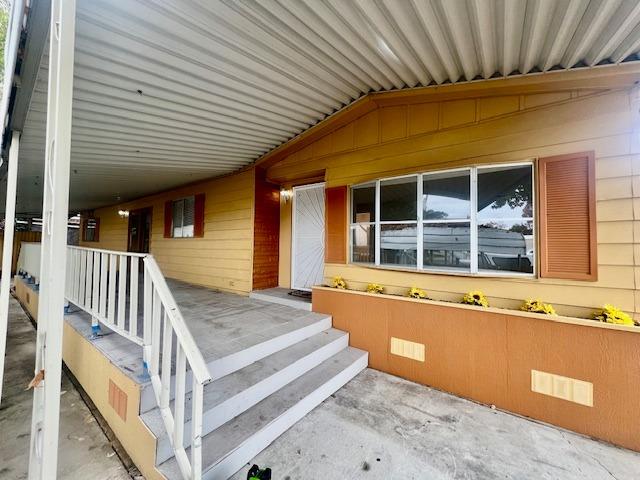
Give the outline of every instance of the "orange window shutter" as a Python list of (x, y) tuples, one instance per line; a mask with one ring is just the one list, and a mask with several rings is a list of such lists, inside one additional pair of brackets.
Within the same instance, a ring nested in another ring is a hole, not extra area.
[(347, 221), (347, 186), (341, 186), (339, 187), (327, 188), (325, 192), (326, 198), (325, 212), (326, 218), (326, 236), (325, 259), (326, 263), (346, 263)]
[(595, 161), (593, 152), (578, 153), (542, 158), (538, 161), (539, 185), (539, 208), (540, 272), (541, 277), (593, 281), (597, 280), (596, 202), (595, 195)]
[(172, 238), (172, 230), (173, 208), (173, 201), (166, 201), (164, 207), (164, 238)]
[(205, 197), (205, 193), (195, 195), (194, 210), (194, 237), (203, 237), (204, 233), (204, 219)]

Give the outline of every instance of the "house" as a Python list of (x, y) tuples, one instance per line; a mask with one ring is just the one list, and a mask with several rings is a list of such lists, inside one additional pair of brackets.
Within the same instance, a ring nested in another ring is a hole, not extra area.
[[(176, 425), (184, 421), (184, 411), (169, 412), (169, 396), (186, 394), (171, 385), (171, 348), (160, 344), (160, 328), (138, 334), (137, 307), (144, 311), (144, 329), (161, 315), (150, 302), (170, 316), (183, 285), (278, 302), (284, 291), (312, 292), (311, 309), (348, 334), (350, 347), (367, 353), (370, 367), (640, 452), (640, 327), (594, 321), (593, 312), (611, 303), (639, 322), (640, 216), (640, 66), (637, 62), (637, 11), (626, 4), (601, 11), (592, 1), (553, 21), (552, 11), (518, 11), (525, 35), (507, 21), (499, 63), (487, 39), (464, 34), (464, 21), (482, 34), (498, 31), (495, 19), (470, 19), (466, 6), (442, 4), (446, 19), (428, 11), (430, 2), (418, 3), (416, 24), (405, 4), (393, 4), (394, 13), (386, 20), (372, 3), (357, 15), (355, 6), (277, 6), (277, 19), (258, 6), (174, 7), (159, 3), (77, 2), (74, 90), (58, 94), (74, 104), (65, 147), (70, 154), (70, 207), (63, 215), (81, 213), (79, 249), (68, 250), (65, 298), (94, 317), (94, 321), (139, 344), (161, 407)], [(50, 55), (39, 55), (47, 44), (44, 2), (32, 2), (27, 18), (20, 88), (13, 92), (8, 131), (20, 132), (17, 212), (40, 213), (41, 189), (49, 178), (41, 173)], [(118, 425), (144, 403), (144, 389), (110, 365), (69, 322), (65, 328), (65, 362), (109, 412), (104, 414), (125, 446), (140, 441), (142, 426)], [(164, 323), (167, 333), (185, 341), (181, 348), (202, 389), (212, 379), (197, 345), (203, 333), (179, 315)], [(188, 462), (181, 429), (173, 445), (183, 476), (200, 470), (199, 460)], [(526, 299), (539, 299), (554, 305), (557, 316), (519, 311)], [(464, 293), (480, 290), (489, 298), (489, 308), (460, 304)], [(155, 477), (153, 459), (135, 451), (131, 454)], [(428, 30), (431, 36), (423, 52), (413, 42)], [(406, 297), (411, 286), (425, 290), (428, 299)], [(108, 371), (99, 385), (87, 365)], [(383, 286), (384, 294), (366, 293), (368, 283)], [(202, 420), (195, 395), (193, 425)], [(372, 28), (368, 33), (355, 34), (360, 21)], [(332, 288), (336, 276), (344, 280), (348, 289)], [(210, 22), (220, 28), (216, 33), (202, 28)], [(372, 46), (370, 35), (377, 35), (383, 46)], [(340, 12), (343, 23), (327, 28)], [(510, 52), (515, 36), (523, 47)], [(150, 277), (154, 287), (137, 285)], [(275, 35), (288, 18), (290, 27)], [(401, 35), (390, 24), (403, 26)]]

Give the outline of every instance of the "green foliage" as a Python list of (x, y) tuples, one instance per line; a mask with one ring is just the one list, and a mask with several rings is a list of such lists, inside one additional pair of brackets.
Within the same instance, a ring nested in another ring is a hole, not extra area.
[(6, 1), (0, 1), (0, 78), (4, 79), (4, 54), (5, 42), (7, 33), (8, 19), (9, 15), (8, 10), (8, 6)]

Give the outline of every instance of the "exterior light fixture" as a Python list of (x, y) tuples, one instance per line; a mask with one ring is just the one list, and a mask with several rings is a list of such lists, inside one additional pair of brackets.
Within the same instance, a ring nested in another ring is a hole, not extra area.
[(293, 196), (293, 192), (291, 189), (287, 189), (283, 188), (280, 192), (280, 197), (286, 204)]
[(129, 211), (127, 210), (120, 210), (119, 209), (118, 214), (121, 218), (125, 218), (129, 217)]

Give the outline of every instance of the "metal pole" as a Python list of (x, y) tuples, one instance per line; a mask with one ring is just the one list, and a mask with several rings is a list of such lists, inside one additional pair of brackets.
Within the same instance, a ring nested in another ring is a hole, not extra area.
[(38, 324), (35, 375), (44, 373), (44, 381), (34, 388), (34, 396), (31, 434), (29, 480), (56, 479), (57, 467), (62, 353), (62, 336), (63, 332), (66, 272), (67, 234), (73, 82), (75, 26), (75, 0), (52, 0), (50, 34), (50, 47), (43, 208), (43, 222)]
[(12, 136), (9, 153), (9, 159), (6, 194), (5, 220), (2, 259), (2, 274), (0, 282), (0, 400), (2, 395), (4, 364), (8, 323), (9, 297), (10, 285), (12, 270), (13, 246), (15, 219), (16, 192), (19, 146), (19, 140), (20, 136), (19, 132), (13, 131)]

